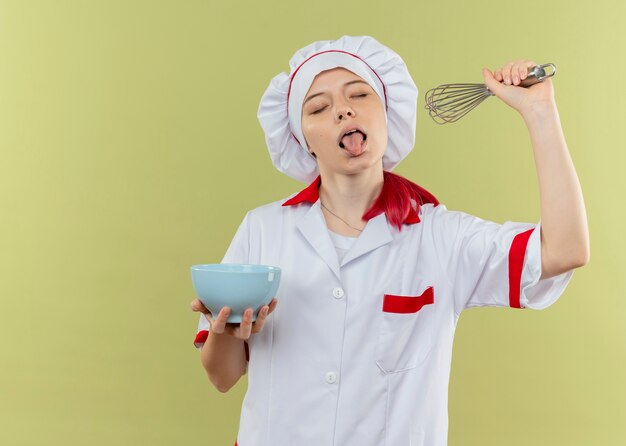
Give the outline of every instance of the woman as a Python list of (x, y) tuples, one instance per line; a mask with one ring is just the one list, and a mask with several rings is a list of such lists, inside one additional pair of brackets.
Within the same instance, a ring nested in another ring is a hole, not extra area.
[(259, 309), (256, 321), (252, 322), (253, 309), (246, 310), (242, 324), (225, 324), (230, 310), (224, 307), (214, 319), (196, 298), (191, 309), (201, 312), (196, 343), (211, 382), (224, 393), (247, 371), (249, 377), (236, 445), (245, 446), (321, 445), (447, 445), (447, 396), (454, 331), (461, 311), (474, 305), (542, 309), (555, 302), (571, 279), (574, 269), (588, 262), (588, 237), (581, 191), (560, 128), (550, 79), (526, 89), (517, 86), (533, 61), (516, 61), (495, 72), (483, 69), (486, 85), (502, 100), (520, 112), (529, 127), (540, 181), (542, 219), (538, 224), (509, 222), (498, 224), (458, 211), (450, 211), (425, 189), (390, 172), (411, 150), (414, 142), (417, 89), (400, 56), (370, 37), (344, 36), (334, 41), (318, 41), (298, 51), (290, 61), (291, 74), (281, 73), (272, 80), (260, 103), (259, 116), (272, 160), (279, 170), (310, 185), (285, 200), (264, 205), (247, 213), (222, 262), (278, 265), (283, 271), (280, 288), (281, 306), (275, 300)]

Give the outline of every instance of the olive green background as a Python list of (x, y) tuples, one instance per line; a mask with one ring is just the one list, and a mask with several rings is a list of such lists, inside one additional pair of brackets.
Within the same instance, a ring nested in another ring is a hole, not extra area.
[(464, 311), (456, 332), (449, 397), (449, 445), (622, 445), (626, 437), (625, 382), (626, 349), (624, 261), (624, 121), (624, 57), (626, 4), (622, 1), (429, 2), (423, 1), (283, 1), (263, 2), (193, 1), (0, 1), (0, 340), (0, 443), (8, 445), (232, 445), (235, 441), (247, 375), (228, 394), (219, 393), (208, 381), (193, 343), (199, 316), (188, 307), (194, 298), (189, 265), (219, 262), (247, 210), (284, 197), (304, 187), (273, 168), (256, 115), (259, 100), (273, 76), (287, 69), (293, 52), (316, 40), (335, 39), (344, 35), (371, 35), (403, 56), (419, 89), (416, 149), (394, 170), (430, 190), (448, 207), (495, 221), (539, 221), (540, 200), (532, 149), (526, 127), (519, 114), (494, 96), (454, 125), (437, 126), (424, 111), (424, 91), (444, 82), (482, 82), (481, 67), (497, 68), (521, 58), (558, 65), (554, 85), (564, 132), (583, 188), (589, 221), (592, 251), (590, 264), (576, 271), (568, 288), (554, 305), (543, 311), (485, 308)]

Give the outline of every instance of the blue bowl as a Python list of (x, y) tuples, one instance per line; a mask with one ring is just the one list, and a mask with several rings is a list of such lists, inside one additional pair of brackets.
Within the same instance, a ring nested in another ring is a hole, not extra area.
[(225, 305), (232, 309), (227, 322), (232, 323), (238, 323), (242, 321), (244, 311), (249, 308), (253, 309), (252, 321), (255, 321), (259, 310), (263, 305), (268, 305), (275, 296), (279, 286), (281, 275), (281, 269), (274, 266), (243, 264), (204, 264), (191, 266), (191, 276), (194, 289), (199, 299), (212, 314), (215, 319), (220, 311)]

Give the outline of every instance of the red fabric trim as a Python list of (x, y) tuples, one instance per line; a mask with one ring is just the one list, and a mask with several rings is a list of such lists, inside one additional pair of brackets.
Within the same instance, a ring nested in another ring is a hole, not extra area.
[[(299, 204), (303, 202), (308, 202), (313, 204), (319, 200), (319, 189), (321, 182), (321, 175), (319, 175), (315, 180), (293, 197), (284, 202), (281, 206), (290, 206)], [(418, 223), (421, 221), (415, 209), (411, 208), (408, 214), (403, 221), (404, 224), (413, 224)], [(418, 186), (422, 195), (427, 203), (439, 204), (438, 200), (429, 192), (420, 186)], [(372, 218), (384, 211), (380, 211), (375, 215), (371, 215), (368, 217)]]
[(407, 224), (411, 224), (420, 223), (421, 220), (420, 220), (417, 212), (412, 208), (410, 208), (409, 213), (406, 218), (405, 218), (403, 223)]
[(383, 312), (396, 313), (416, 313), (425, 305), (434, 303), (434, 291), (432, 286), (426, 289), (420, 296), (406, 296), (385, 294), (383, 304)]
[(319, 198), (319, 191), (318, 189), (321, 183), (321, 175), (318, 176), (311, 184), (301, 191), (296, 195), (282, 204), (282, 206), (288, 206), (295, 205), (301, 203), (305, 201), (311, 203), (315, 203)]
[(535, 228), (532, 228), (515, 236), (511, 245), (509, 253), (509, 303), (511, 308), (521, 308), (520, 298), (521, 290), (521, 278), (525, 255), (528, 241), (532, 232)]
[(208, 330), (202, 330), (198, 332), (194, 340), (194, 345), (198, 344), (202, 344), (205, 343), (208, 336)]

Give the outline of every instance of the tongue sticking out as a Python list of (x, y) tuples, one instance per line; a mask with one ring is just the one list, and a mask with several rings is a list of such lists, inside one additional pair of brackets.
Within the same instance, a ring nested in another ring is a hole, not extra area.
[(353, 156), (358, 156), (363, 152), (365, 139), (363, 134), (358, 131), (351, 134), (344, 136), (341, 141), (342, 146)]

